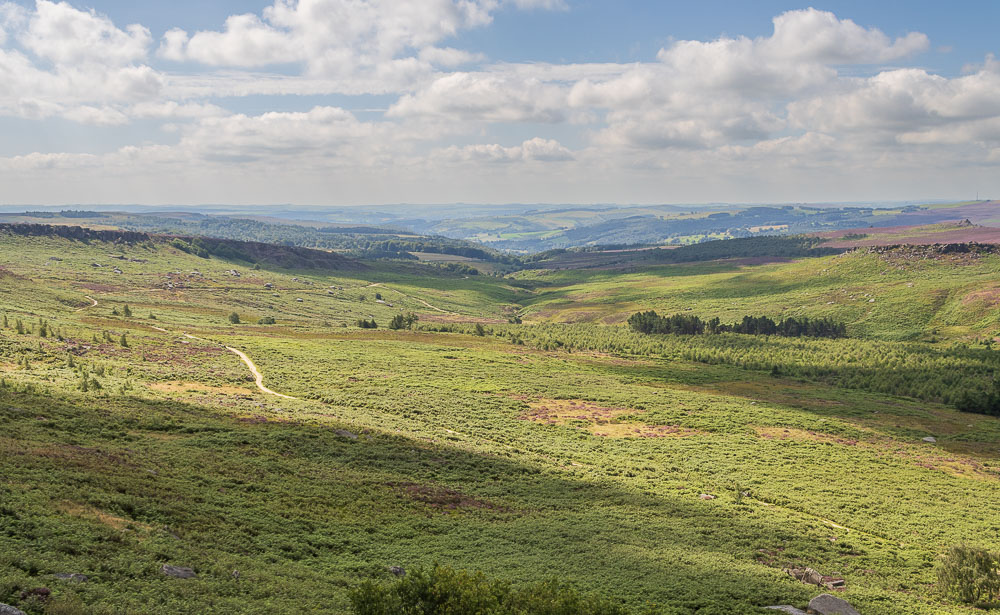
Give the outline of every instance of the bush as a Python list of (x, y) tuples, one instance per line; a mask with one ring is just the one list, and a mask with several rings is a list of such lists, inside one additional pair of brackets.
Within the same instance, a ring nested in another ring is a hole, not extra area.
[(275, 319), (271, 316), (265, 316), (257, 319), (257, 324), (266, 325), (275, 324)]
[(488, 579), (480, 572), (473, 573), (442, 566), (435, 566), (429, 570), (419, 569), (394, 583), (388, 585), (367, 581), (350, 593), (351, 609), (357, 615), (628, 615), (629, 611), (602, 597), (590, 595), (582, 595), (566, 585), (554, 580), (515, 590), (506, 582)]
[(240, 324), (240, 318), (237, 312), (232, 312), (228, 317), (229, 322), (232, 324)]
[(1000, 554), (981, 548), (959, 545), (950, 548), (938, 570), (938, 580), (941, 591), (948, 596), (967, 604), (973, 605), (994, 603), (1000, 600)]

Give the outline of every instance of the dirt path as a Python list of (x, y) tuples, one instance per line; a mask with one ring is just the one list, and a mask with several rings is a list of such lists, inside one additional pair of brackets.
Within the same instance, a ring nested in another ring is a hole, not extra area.
[(428, 308), (432, 309), (439, 312), (455, 316), (459, 315), (458, 313), (449, 311), (438, 307), (420, 298), (409, 295), (393, 288), (384, 286), (380, 283), (372, 283), (367, 286), (367, 288), (380, 287), (389, 290), (409, 299), (416, 301)]
[(226, 346), (226, 349), (235, 354), (246, 364), (255, 378), (256, 386), (264, 393), (288, 399), (297, 399), (288, 395), (276, 392), (263, 385), (263, 376), (251, 359), (243, 352), (234, 348)]
[(88, 296), (84, 296), (91, 301), (92, 301), (92, 305), (82, 307), (75, 310), (77, 312), (94, 307), (96, 307), (98, 304), (97, 300), (92, 297)]
[[(256, 386), (264, 393), (287, 399), (295, 400), (295, 397), (274, 391), (263, 384), (263, 375), (251, 359), (246, 354), (239, 350), (222, 344), (219, 344), (229, 351), (235, 354), (247, 365), (255, 379)], [(187, 338), (212, 343), (216, 342), (195, 336), (188, 333), (181, 334)], [(152, 326), (153, 329), (163, 332), (170, 332), (165, 329), (156, 326)]]

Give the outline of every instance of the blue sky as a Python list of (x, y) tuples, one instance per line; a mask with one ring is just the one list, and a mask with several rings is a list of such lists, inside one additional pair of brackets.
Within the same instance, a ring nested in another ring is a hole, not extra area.
[(116, 0), (73, 2), (0, 0), (0, 107), (0, 202), (32, 204), (110, 203), (369, 204), (396, 202), (781, 202), (960, 198), (1000, 191), (1000, 62), (995, 60), (1000, 2), (835, 2), (810, 6), (785, 2), (534, 0), (321, 0), (124, 2)]

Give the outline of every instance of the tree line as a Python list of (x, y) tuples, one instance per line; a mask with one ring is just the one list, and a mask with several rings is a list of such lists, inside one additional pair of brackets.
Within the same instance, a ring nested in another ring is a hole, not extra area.
[(692, 335), (734, 333), (749, 335), (771, 335), (790, 337), (847, 338), (846, 325), (828, 318), (814, 319), (789, 317), (776, 322), (771, 318), (764, 316), (744, 316), (740, 322), (725, 325), (717, 316), (706, 321), (695, 315), (677, 314), (669, 316), (662, 316), (653, 311), (634, 313), (627, 321), (630, 328), (637, 332), (647, 334), (669, 334)]

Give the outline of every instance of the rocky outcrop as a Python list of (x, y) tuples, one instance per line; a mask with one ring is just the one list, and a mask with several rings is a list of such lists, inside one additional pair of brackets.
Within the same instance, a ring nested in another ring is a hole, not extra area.
[(161, 567), (161, 571), (164, 575), (181, 579), (187, 579), (196, 578), (197, 574), (190, 567), (182, 567), (165, 564)]
[(855, 609), (845, 600), (829, 594), (822, 594), (810, 600), (809, 607), (809, 611), (821, 615), (860, 615), (860, 613)]
[(815, 585), (829, 589), (841, 589), (847, 586), (844, 578), (827, 575), (824, 575), (811, 568), (797, 569), (799, 568), (788, 568), (784, 571), (797, 580), (807, 584)]

